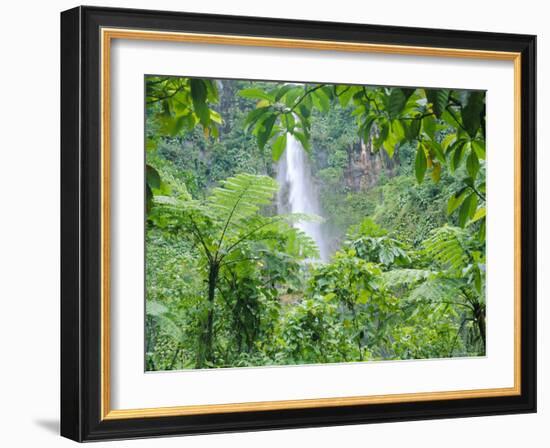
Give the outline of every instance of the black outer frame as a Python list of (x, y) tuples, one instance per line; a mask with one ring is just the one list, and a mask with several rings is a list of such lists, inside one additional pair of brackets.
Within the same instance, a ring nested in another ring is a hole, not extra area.
[[(525, 35), (322, 22), (92, 7), (78, 7), (61, 13), (61, 435), (79, 441), (305, 427), (536, 412), (536, 73), (536, 36)], [(317, 408), (115, 420), (100, 420), (100, 311), (101, 307), (100, 192), (100, 27), (105, 27), (321, 40), (517, 52), (521, 52), (521, 199), (522, 205), (521, 228), (521, 395), (517, 396)]]

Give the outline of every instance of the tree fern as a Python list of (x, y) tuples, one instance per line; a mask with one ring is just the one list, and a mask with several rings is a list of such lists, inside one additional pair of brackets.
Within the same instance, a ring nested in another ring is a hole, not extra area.
[(278, 189), (276, 181), (267, 176), (262, 176), (247, 174), (244, 173), (228, 179), (222, 183), (222, 186), (214, 189), (207, 201), (208, 206), (214, 209), (217, 218), (222, 226), (219, 244), (221, 246), (226, 235), (232, 228), (240, 228), (248, 226), (247, 220), (258, 213), (261, 207), (271, 204), (274, 196)]
[(382, 273), (382, 279), (385, 285), (389, 287), (396, 286), (408, 285), (412, 285), (422, 281), (426, 280), (429, 276), (434, 274), (434, 271), (421, 269), (395, 269)]
[(463, 300), (461, 297), (461, 287), (464, 286), (464, 282), (458, 279), (448, 278), (441, 276), (432, 276), (411, 290), (407, 299), (409, 302), (422, 301), (428, 301), (433, 303), (446, 302), (451, 302), (457, 304), (461, 303)]
[(278, 245), (277, 252), (290, 254), (298, 260), (318, 256), (318, 250), (313, 240), (302, 231), (291, 225), (302, 220), (315, 218), (304, 215), (280, 215), (270, 216), (262, 210), (272, 204), (274, 196), (278, 189), (278, 183), (268, 176), (245, 174), (239, 174), (222, 182), (221, 186), (214, 188), (206, 201), (198, 201), (182, 194), (177, 197), (157, 196), (150, 218), (158, 226), (192, 241), (198, 252), (202, 256), (207, 278), (207, 287), (206, 298), (208, 305), (201, 324), (202, 329), (197, 352), (196, 367), (201, 367), (212, 362), (214, 354), (213, 342), (215, 302), (220, 277), (225, 271), (235, 269), (239, 264), (256, 262), (262, 257), (258, 247), (262, 245), (269, 248)]
[(244, 242), (251, 239), (287, 238), (300, 246), (296, 254), (303, 253), (305, 257), (318, 257), (318, 251), (313, 240), (304, 233), (293, 227), (294, 223), (307, 220), (311, 221), (319, 218), (303, 214), (294, 214), (266, 216), (261, 213), (262, 209), (271, 204), (278, 189), (278, 183), (268, 176), (245, 174), (239, 174), (224, 181), (221, 186), (214, 189), (206, 201), (198, 201), (186, 196), (182, 199), (168, 196), (155, 196), (155, 202), (164, 215), (155, 217), (157, 222), (166, 227), (179, 227), (188, 231), (190, 237), (198, 241), (207, 255), (219, 261)]
[[(448, 226), (444, 226), (433, 231), (423, 243), (426, 262), (430, 264), (432, 270), (410, 269), (391, 270), (382, 275), (386, 285), (397, 287), (406, 287), (407, 291), (403, 296), (403, 310), (416, 309), (423, 304), (429, 307), (433, 313), (442, 312), (448, 317), (452, 315), (457, 319), (456, 337), (463, 336), (477, 341), (478, 353), (484, 353), (485, 341), (485, 306), (483, 294), (484, 270), (484, 245), (470, 236), (464, 229)], [(465, 322), (471, 323), (467, 332)]]
[(464, 242), (467, 237), (466, 232), (461, 228), (445, 226), (434, 230), (429, 238), (423, 243), (428, 257), (436, 260), (447, 269), (458, 272), (468, 263), (468, 256)]

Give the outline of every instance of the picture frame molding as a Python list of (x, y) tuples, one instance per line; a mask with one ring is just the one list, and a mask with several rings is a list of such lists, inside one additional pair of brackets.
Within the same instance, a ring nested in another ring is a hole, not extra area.
[[(535, 43), (535, 36), (320, 22), (87, 7), (79, 7), (62, 13), (61, 40), (62, 115), (61, 120), (61, 284), (61, 434), (78, 441), (211, 432), (268, 429), (529, 412), (536, 411), (536, 308)], [(361, 52), (513, 60), (515, 76), (515, 308), (515, 384), (513, 388), (303, 400), (120, 410), (110, 410), (110, 322), (109, 226), (110, 218), (110, 42), (116, 38), (191, 42)]]

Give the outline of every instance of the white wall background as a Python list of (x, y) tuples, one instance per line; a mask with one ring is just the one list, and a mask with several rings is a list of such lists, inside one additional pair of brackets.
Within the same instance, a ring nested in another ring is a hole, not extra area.
[[(2, 4), (0, 92), (0, 193), (0, 388), (0, 443), (4, 446), (69, 446), (72, 442), (58, 437), (59, 390), (59, 12), (79, 3), (61, 0), (45, 2), (18, 0)], [(97, 5), (320, 20), (538, 34), (538, 110), (539, 278), (539, 414), (533, 415), (492, 417), (233, 434), (118, 442), (94, 446), (165, 447), (185, 445), (191, 447), (248, 447), (368, 445), (376, 446), (439, 447), (528, 446), (547, 447), (550, 439), (550, 393), (548, 384), (550, 333), (542, 328), (542, 322), (550, 319), (550, 308), (543, 303), (550, 290), (549, 235), (541, 230), (550, 224), (550, 177), (545, 173), (550, 167), (550, 157), (544, 150), (550, 95), (545, 83), (550, 59), (546, 39), (550, 34), (549, 15), (544, 2), (534, 0), (489, 2), (466, 0), (451, 5), (433, 0), (378, 2), (347, 0), (331, 2), (284, 0), (211, 0), (207, 2), (166, 0), (87, 1)]]

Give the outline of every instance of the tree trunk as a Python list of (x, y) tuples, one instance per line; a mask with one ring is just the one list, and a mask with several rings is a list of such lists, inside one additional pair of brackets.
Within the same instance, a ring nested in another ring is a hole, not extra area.
[(199, 351), (199, 356), (197, 360), (197, 367), (200, 368), (204, 367), (206, 362), (213, 362), (213, 332), (214, 310), (215, 291), (217, 283), (219, 271), (219, 265), (215, 264), (211, 264), (209, 268), (208, 283), (208, 307), (207, 318), (203, 325), (202, 336), (202, 346)]
[(485, 307), (482, 305), (478, 305), (480, 306), (476, 309), (475, 314), (476, 321), (478, 328), (483, 344), (484, 350), (486, 349), (486, 339), (485, 316)]

